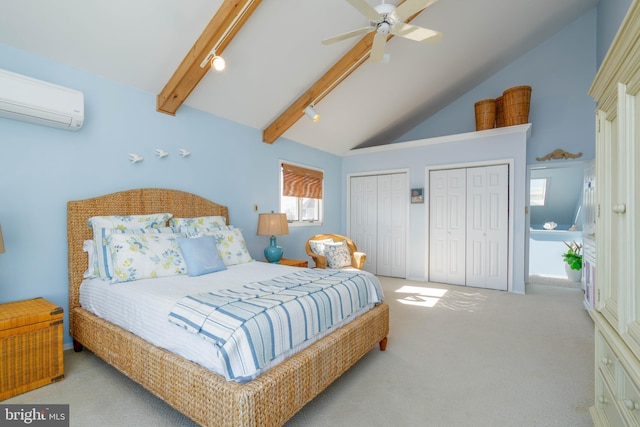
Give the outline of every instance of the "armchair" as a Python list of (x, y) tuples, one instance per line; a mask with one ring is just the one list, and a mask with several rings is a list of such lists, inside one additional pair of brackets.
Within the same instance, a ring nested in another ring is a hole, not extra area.
[(307, 240), (305, 247), (307, 254), (312, 258), (315, 263), (315, 268), (320, 268), (325, 269), (327, 266), (326, 256), (314, 253), (310, 245), (310, 241), (317, 240), (333, 239), (334, 242), (338, 242), (345, 241), (348, 248), (351, 254), (351, 267), (358, 269), (362, 269), (366, 260), (366, 254), (362, 252), (358, 252), (358, 249), (355, 243), (350, 239), (344, 236), (335, 234), (319, 234), (313, 236)]

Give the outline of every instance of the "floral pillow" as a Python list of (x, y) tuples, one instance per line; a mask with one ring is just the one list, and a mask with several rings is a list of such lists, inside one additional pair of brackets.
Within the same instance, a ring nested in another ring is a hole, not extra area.
[(201, 235), (210, 235), (216, 237), (216, 244), (218, 252), (226, 266), (234, 265), (254, 261), (248, 251), (241, 229), (237, 228), (233, 228), (231, 229), (210, 229), (201, 233)]
[(331, 238), (327, 238), (329, 239), (319, 240), (310, 240), (309, 243), (312, 252), (318, 255), (325, 255), (325, 245), (329, 243), (334, 243), (333, 239)]
[(204, 217), (184, 218), (171, 218), (169, 225), (176, 228), (181, 231), (183, 227), (191, 227), (195, 229), (203, 229), (226, 228), (227, 226), (225, 217), (221, 216), (202, 216)]
[(170, 227), (148, 228), (121, 228), (94, 228), (94, 239), (99, 277), (106, 279), (111, 279), (113, 274), (113, 265), (111, 253), (109, 247), (111, 236), (114, 234), (173, 234), (174, 230)]
[(325, 255), (327, 262), (327, 267), (331, 269), (337, 269), (351, 266), (351, 256), (347, 243), (343, 241), (339, 242), (329, 243), (325, 244)]
[(168, 221), (173, 215), (169, 213), (156, 213), (158, 214), (140, 215), (129, 215), (123, 216), (119, 215), (105, 216), (95, 216), (88, 219), (88, 223), (89, 227), (94, 229), (99, 228), (112, 228), (131, 229), (152, 228), (165, 227)]
[(111, 279), (113, 283), (178, 275), (187, 274), (187, 266), (185, 262), (177, 239), (182, 236), (178, 234), (163, 234), (134, 233), (130, 234), (112, 234), (110, 238), (109, 247), (113, 263), (113, 274)]

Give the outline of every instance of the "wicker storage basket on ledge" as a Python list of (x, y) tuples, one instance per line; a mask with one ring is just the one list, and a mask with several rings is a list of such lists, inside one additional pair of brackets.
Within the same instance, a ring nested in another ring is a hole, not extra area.
[(491, 129), (495, 127), (496, 110), (496, 104), (495, 99), (485, 99), (475, 103), (475, 111), (476, 131)]
[(504, 127), (505, 126), (504, 117), (504, 113), (503, 96), (499, 96), (501, 97), (496, 98), (496, 128)]
[(517, 86), (505, 90), (503, 94), (504, 120), (504, 125), (507, 126), (525, 124), (529, 122), (529, 118), (530, 100), (532, 88), (529, 86)]

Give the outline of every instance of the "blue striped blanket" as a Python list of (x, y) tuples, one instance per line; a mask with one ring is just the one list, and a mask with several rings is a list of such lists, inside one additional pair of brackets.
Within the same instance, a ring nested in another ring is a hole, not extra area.
[(169, 315), (169, 321), (215, 344), (225, 364), (225, 375), (229, 381), (245, 382), (255, 377), (267, 363), (284, 353), (347, 318), (363, 307), (383, 301), (383, 293), (379, 280), (368, 272), (312, 269), (301, 269), (294, 273), (264, 281), (250, 283), (237, 288), (186, 296), (177, 302)]

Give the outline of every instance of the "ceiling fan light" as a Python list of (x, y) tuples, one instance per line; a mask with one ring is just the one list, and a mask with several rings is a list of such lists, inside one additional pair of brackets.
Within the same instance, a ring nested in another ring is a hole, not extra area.
[(303, 110), (306, 115), (315, 123), (316, 122), (320, 119), (320, 115), (315, 110), (313, 105), (309, 105)]
[(211, 67), (217, 71), (222, 71), (224, 70), (226, 66), (226, 62), (223, 57), (215, 55), (214, 55), (211, 60)]

